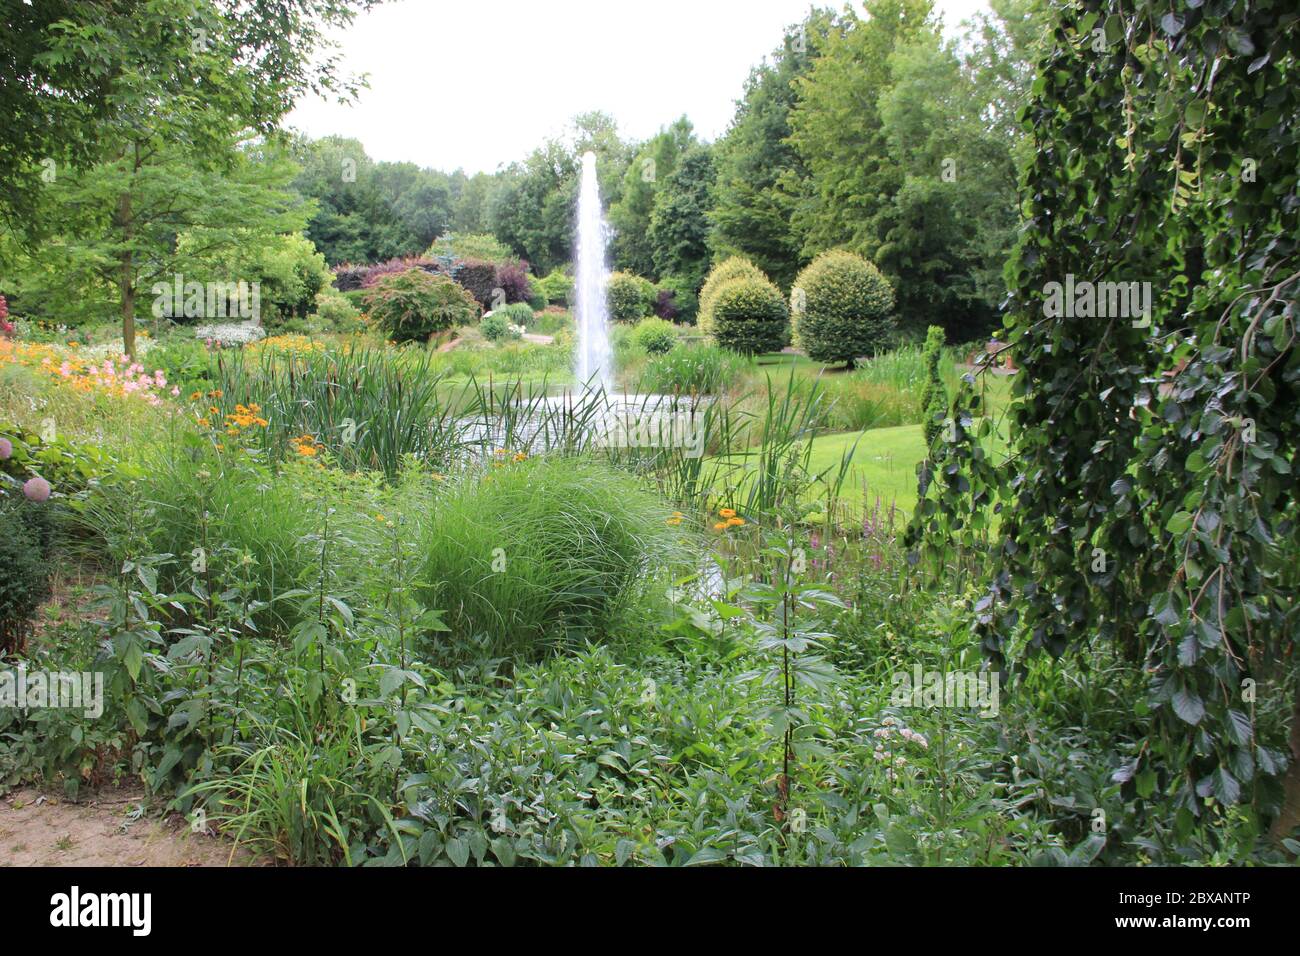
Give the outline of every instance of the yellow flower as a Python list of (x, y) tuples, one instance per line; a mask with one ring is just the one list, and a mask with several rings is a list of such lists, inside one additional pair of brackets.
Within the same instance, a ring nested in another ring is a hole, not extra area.
[(375, 520), (380, 523), (384, 523), (387, 520), (384, 515), (380, 514), (375, 515)]
[(682, 524), (683, 519), (680, 517), (671, 517), (667, 519), (667, 524), (670, 526), (678, 526)]
[(738, 517), (733, 517), (728, 519), (727, 524), (729, 526), (741, 526), (745, 524), (745, 519)]

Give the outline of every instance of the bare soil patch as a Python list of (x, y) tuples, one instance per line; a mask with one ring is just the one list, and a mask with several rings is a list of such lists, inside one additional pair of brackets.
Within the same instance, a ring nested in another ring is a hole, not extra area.
[(195, 833), (179, 814), (160, 816), (152, 810), (142, 788), (129, 787), (107, 788), (77, 804), (27, 788), (18, 789), (0, 798), (0, 866), (162, 866), (166, 867), (256, 865), (256, 860), (243, 850), (234, 850), (232, 842), (204, 833)]

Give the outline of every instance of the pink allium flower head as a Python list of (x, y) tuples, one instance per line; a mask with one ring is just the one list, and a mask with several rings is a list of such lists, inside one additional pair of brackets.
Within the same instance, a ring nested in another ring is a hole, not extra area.
[(36, 502), (44, 502), (50, 497), (51, 491), (51, 487), (46, 480), (38, 476), (29, 479), (24, 485), (23, 489), (25, 496), (30, 500)]
[(7, 460), (12, 456), (13, 448), (12, 443), (7, 438), (0, 438), (0, 460)]

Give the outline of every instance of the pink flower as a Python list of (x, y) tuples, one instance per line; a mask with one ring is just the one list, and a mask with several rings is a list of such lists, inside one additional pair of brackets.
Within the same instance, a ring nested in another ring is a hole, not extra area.
[(179, 396), (180, 392), (179, 387), (172, 387), (170, 394), (174, 397)]
[(0, 460), (7, 460), (12, 456), (13, 448), (12, 443), (7, 438), (0, 438)]
[(29, 479), (24, 485), (23, 489), (25, 496), (30, 500), (36, 502), (44, 502), (50, 497), (51, 491), (51, 487), (46, 480), (38, 476)]

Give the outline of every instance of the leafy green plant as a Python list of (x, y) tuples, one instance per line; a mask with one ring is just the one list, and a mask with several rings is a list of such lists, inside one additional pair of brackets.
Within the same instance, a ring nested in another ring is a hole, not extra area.
[(557, 267), (545, 276), (535, 282), (541, 295), (551, 304), (565, 306), (571, 305), (571, 300), (574, 282), (573, 278)]
[(609, 277), (606, 293), (610, 318), (618, 322), (635, 322), (647, 316), (651, 313), (654, 302), (654, 288), (648, 279), (622, 272), (615, 272)]
[[(495, 342), (506, 340), (518, 340), (521, 336), (517, 326), (512, 322), (511, 315), (503, 309), (488, 314), (481, 320), (478, 327), (483, 336), (490, 341)], [(525, 309), (529, 308), (525, 305)]]
[(352, 332), (364, 330), (364, 326), (360, 320), (361, 313), (344, 295), (326, 290), (319, 294), (316, 301), (316, 316), (328, 329), (341, 332)]
[(678, 341), (677, 328), (670, 322), (651, 317), (643, 319), (637, 323), (633, 333), (636, 342), (648, 355), (661, 355), (672, 350)]
[(367, 311), (393, 342), (424, 342), (434, 333), (472, 322), (481, 314), (478, 304), (464, 288), (448, 277), (430, 274), (417, 268), (405, 272), (384, 276), (377, 281), (365, 299)]
[(48, 503), (32, 503), (15, 496), (12, 491), (0, 492), (0, 581), (0, 657), (23, 652), (27, 632), (36, 610), (49, 594), (52, 528)]

